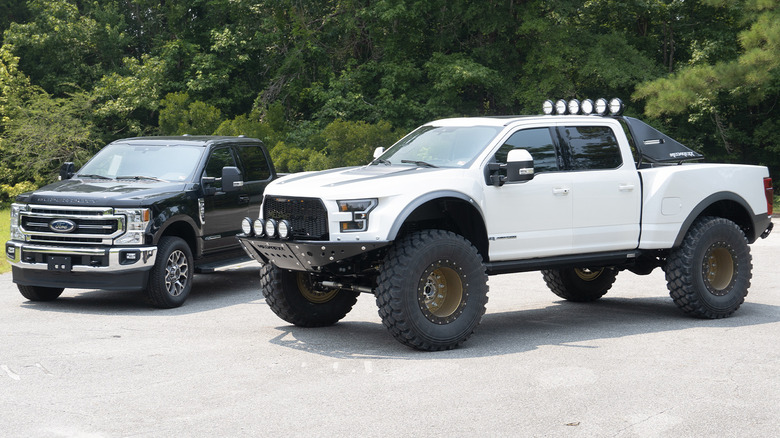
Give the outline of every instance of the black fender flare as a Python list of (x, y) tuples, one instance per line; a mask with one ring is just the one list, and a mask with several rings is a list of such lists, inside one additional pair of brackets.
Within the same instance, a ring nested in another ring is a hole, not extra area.
[(469, 196), (457, 191), (443, 190), (427, 193), (418, 197), (406, 205), (402, 211), (397, 216), (388, 234), (388, 240), (392, 241), (396, 239), (401, 228), (411, 214), (419, 207), (426, 203), (437, 199), (446, 198), (453, 198), (462, 200), (473, 206), (480, 216), (487, 229), (484, 213), (477, 202)]
[(757, 237), (755, 231), (759, 228), (756, 219), (757, 217), (752, 209), (745, 199), (733, 192), (718, 192), (707, 197), (696, 205), (691, 211), (688, 216), (682, 224), (674, 242), (673, 247), (679, 247), (682, 243), (688, 231), (698, 217), (708, 208), (714, 204), (721, 201), (728, 201), (733, 202), (741, 206), (744, 210), (748, 218), (751, 222), (750, 226), (754, 230), (753, 235), (746, 236), (750, 243), (754, 242)]

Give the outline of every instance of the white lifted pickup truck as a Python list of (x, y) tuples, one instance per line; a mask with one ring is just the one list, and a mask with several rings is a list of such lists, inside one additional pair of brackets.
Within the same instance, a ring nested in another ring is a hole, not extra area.
[(290, 175), (268, 185), (258, 219), (244, 218), (239, 239), (247, 253), (261, 264), (261, 289), (272, 311), (289, 323), (308, 327), (332, 325), (349, 313), (360, 292), (374, 293), (382, 322), (399, 342), (420, 350), (450, 349), (463, 343), (474, 331), (485, 311), (488, 275), (539, 270), (552, 291), (564, 299), (583, 302), (597, 300), (610, 289), (619, 271), (627, 270), (644, 276), (659, 266), (666, 271), (667, 287), (677, 307), (697, 317), (718, 318), (729, 316), (743, 303), (750, 284), (752, 265), (749, 244), (771, 232), (773, 191), (767, 168), (760, 166), (684, 163), (704, 157), (639, 120), (620, 116), (621, 101), (584, 102), (585, 111), (602, 114), (580, 115), (579, 102), (546, 103), (546, 116), (444, 119), (417, 128), (387, 150), (378, 150), (370, 165)]

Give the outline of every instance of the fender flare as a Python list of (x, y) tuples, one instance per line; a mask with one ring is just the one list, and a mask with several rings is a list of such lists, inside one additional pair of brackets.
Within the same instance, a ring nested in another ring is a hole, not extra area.
[[(696, 219), (708, 208), (714, 204), (721, 201), (729, 201), (737, 203), (744, 209), (748, 216), (754, 231), (756, 228), (756, 224), (755, 220), (756, 216), (749, 204), (740, 196), (733, 192), (718, 192), (707, 197), (696, 205), (691, 211), (688, 216), (683, 222), (677, 235), (674, 242), (673, 247), (679, 247), (682, 243), (688, 231)], [(755, 241), (755, 236), (746, 236), (750, 242)]]
[(408, 218), (417, 208), (426, 203), (437, 199), (446, 198), (455, 198), (466, 202), (470, 205), (474, 207), (481, 217), (483, 224), (486, 224), (484, 213), (475, 200), (469, 196), (460, 192), (448, 190), (444, 190), (427, 193), (416, 198), (405, 206), (403, 210), (398, 214), (388, 234), (388, 240), (392, 241), (396, 239), (401, 228)]

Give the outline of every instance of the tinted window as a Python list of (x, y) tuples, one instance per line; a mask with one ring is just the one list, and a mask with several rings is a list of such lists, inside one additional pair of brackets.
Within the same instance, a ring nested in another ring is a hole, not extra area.
[[(203, 173), (203, 176), (210, 177), (220, 178), (222, 173), (222, 168), (226, 166), (234, 166), (236, 165), (230, 148), (226, 147), (221, 147), (223, 148), (216, 149), (212, 152)], [(220, 179), (214, 183), (214, 187), (218, 188), (222, 187)]]
[(604, 126), (596, 126), (592, 127), (564, 127), (561, 132), (570, 149), (570, 167), (574, 170), (587, 170), (610, 169), (619, 167), (622, 163), (621, 153), (615, 136), (611, 128)]
[(506, 163), (507, 155), (511, 149), (526, 149), (532, 156), (534, 160), (534, 167), (535, 173), (555, 171), (559, 170), (558, 163), (558, 159), (553, 141), (548, 128), (537, 128), (533, 129), (527, 129), (516, 132), (502, 145), (495, 155), (496, 161), (500, 163)]
[(258, 181), (268, 179), (270, 176), (270, 168), (267, 160), (262, 148), (258, 146), (240, 146), (238, 149), (239, 156), (244, 168), (246, 181)]

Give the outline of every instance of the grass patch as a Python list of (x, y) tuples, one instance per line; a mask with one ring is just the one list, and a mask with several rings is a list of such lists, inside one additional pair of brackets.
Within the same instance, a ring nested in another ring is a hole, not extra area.
[[(0, 210), (0, 240), (2, 243), (2, 247), (5, 254), (5, 242), (9, 240), (10, 234), (10, 208), (4, 208)], [(11, 271), (11, 267), (6, 258), (4, 253), (0, 259), (0, 274)]]

